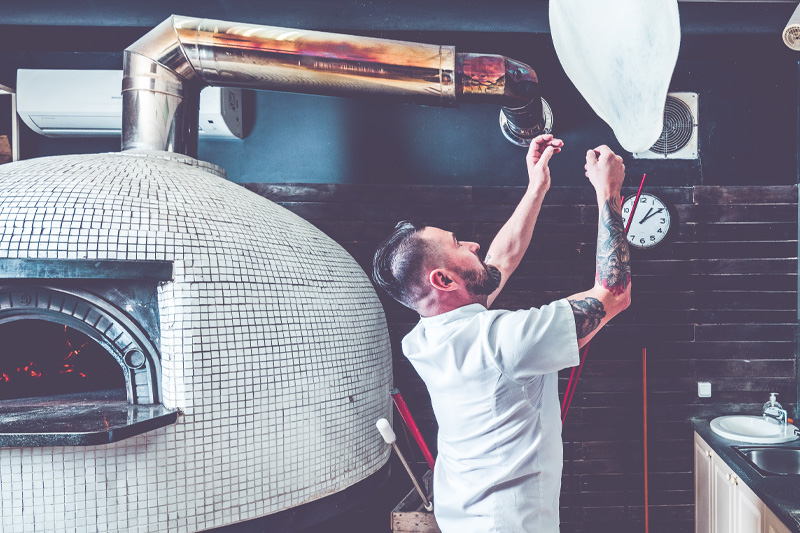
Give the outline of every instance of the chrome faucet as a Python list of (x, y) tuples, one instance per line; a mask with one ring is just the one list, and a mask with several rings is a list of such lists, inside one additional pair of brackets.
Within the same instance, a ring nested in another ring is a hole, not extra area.
[(778, 421), (779, 424), (786, 425), (788, 422), (788, 416), (787, 411), (782, 408), (781, 404), (777, 402), (776, 398), (779, 393), (771, 393), (769, 401), (764, 404), (762, 414), (764, 418), (770, 418)]

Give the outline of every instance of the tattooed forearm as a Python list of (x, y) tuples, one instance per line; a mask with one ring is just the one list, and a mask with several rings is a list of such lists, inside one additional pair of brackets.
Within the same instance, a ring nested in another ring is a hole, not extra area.
[(606, 315), (603, 304), (598, 299), (591, 297), (587, 297), (582, 300), (568, 300), (573, 310), (575, 320), (578, 340), (584, 338), (597, 328), (601, 321)]
[(601, 208), (596, 257), (596, 276), (599, 283), (613, 294), (618, 295), (624, 293), (630, 282), (630, 254), (624, 232), (623, 222), (618, 198), (608, 200)]

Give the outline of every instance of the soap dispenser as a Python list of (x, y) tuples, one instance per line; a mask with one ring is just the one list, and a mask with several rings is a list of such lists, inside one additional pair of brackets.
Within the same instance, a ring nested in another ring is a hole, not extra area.
[(774, 392), (770, 393), (770, 397), (769, 401), (764, 404), (763, 409), (764, 413), (768, 408), (773, 407), (778, 409), (782, 409), (782, 405), (778, 402), (776, 398), (778, 393)]
[(788, 423), (787, 412), (782, 408), (781, 404), (777, 402), (776, 398), (779, 393), (770, 393), (770, 400), (764, 404), (762, 414), (765, 417), (773, 418), (780, 423)]

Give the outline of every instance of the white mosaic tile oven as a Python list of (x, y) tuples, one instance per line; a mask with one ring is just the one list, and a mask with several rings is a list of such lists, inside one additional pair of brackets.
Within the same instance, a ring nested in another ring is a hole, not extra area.
[[(343, 493), (384, 471), (390, 452), (373, 425), (378, 418), (390, 416), (391, 351), (383, 309), (365, 273), (340, 246), (297, 216), (223, 178), (218, 168), (197, 160), (198, 95), (203, 86), (239, 87), (340, 96), (358, 96), (449, 107), (463, 102), (500, 104), (500, 129), (511, 142), (523, 146), (552, 125), (552, 114), (540, 95), (537, 75), (529, 66), (504, 56), (456, 52), (452, 47), (172, 16), (124, 51), (122, 153), (43, 158), (0, 166), (0, 342), (8, 325), (38, 319), (84, 333), (106, 349), (125, 379), (112, 398), (92, 396), (96, 409), (85, 417), (101, 428), (89, 434), (65, 430), (56, 405), (43, 400), (33, 406), (0, 400), (0, 426), (11, 425), (0, 443), (0, 515), (4, 531), (197, 531), (280, 513)], [(64, 409), (85, 412), (89, 391), (77, 391)], [(72, 342), (58, 364), (72, 369)], [(53, 423), (34, 434), (28, 428), (46, 419)], [(119, 300), (120, 293), (146, 296)], [(0, 344), (0, 387), (2, 383), (2, 348)]]
[[(176, 423), (104, 445), (0, 447), (0, 520), (4, 531), (197, 531), (271, 514), (330, 495), (372, 475), (387, 461), (389, 450), (374, 429), (375, 419), (390, 416), (391, 354), (383, 310), (363, 270), (342, 248), (300, 217), (220, 177), (220, 169), (185, 156), (164, 152), (124, 153), (42, 158), (0, 166), (0, 260), (110, 265), (122, 262), (172, 264), (171, 279), (153, 283), (160, 329), (147, 363), (153, 367), (156, 406), (167, 412), (180, 411)], [(0, 294), (19, 292), (10, 280), (0, 281)], [(148, 410), (148, 399), (128, 396), (128, 402)], [(58, 284), (53, 278), (26, 282), (39, 286)], [(0, 302), (0, 320), (9, 307)]]

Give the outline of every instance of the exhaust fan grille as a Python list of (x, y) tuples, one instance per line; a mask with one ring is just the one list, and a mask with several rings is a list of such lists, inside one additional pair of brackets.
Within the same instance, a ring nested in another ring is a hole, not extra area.
[(664, 114), (664, 125), (661, 135), (654, 145), (649, 149), (653, 152), (662, 155), (672, 154), (676, 152), (687, 145), (692, 136), (694, 129), (694, 118), (688, 105), (682, 101), (672, 96), (667, 96)]
[(787, 46), (795, 50), (800, 50), (800, 26), (793, 25), (786, 28), (783, 34), (784, 40)]
[(683, 92), (676, 92), (667, 94), (664, 111), (662, 133), (653, 146), (647, 151), (632, 154), (634, 158), (643, 159), (697, 159), (698, 155), (698, 97), (697, 93)]

